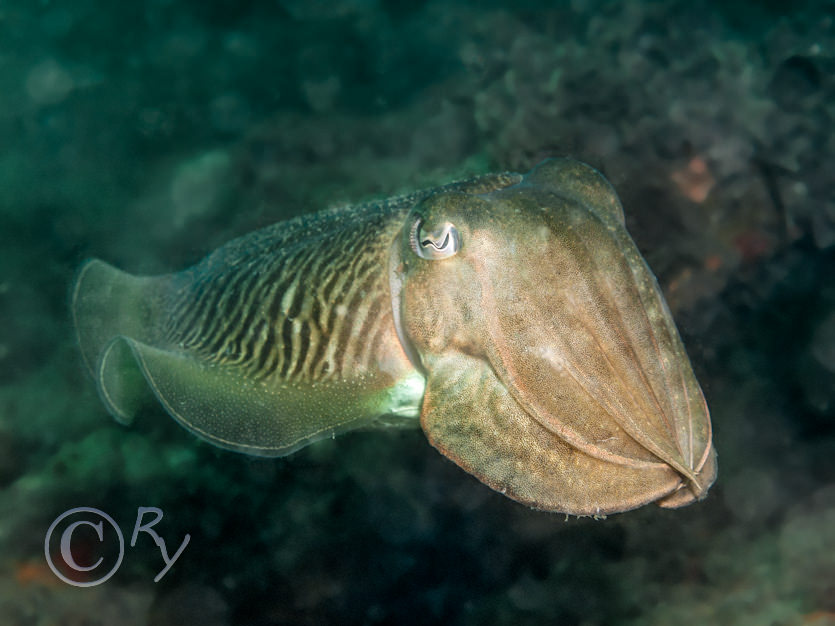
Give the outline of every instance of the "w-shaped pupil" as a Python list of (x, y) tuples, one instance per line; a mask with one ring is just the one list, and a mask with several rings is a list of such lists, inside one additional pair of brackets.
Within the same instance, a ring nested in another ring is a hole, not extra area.
[(450, 234), (447, 230), (443, 242), (439, 245), (435, 243), (435, 241), (430, 238), (427, 238), (421, 241), (421, 245), (425, 247), (428, 245), (432, 245), (436, 250), (442, 250), (448, 246)]

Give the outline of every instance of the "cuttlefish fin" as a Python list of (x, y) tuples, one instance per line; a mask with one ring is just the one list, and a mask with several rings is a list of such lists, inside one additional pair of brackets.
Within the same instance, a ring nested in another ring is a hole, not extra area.
[(84, 264), (79, 270), (72, 295), (71, 307), (83, 359), (98, 384), (100, 394), (110, 413), (121, 423), (128, 424), (132, 422), (136, 414), (153, 398), (126, 342), (115, 340), (130, 336), (141, 342), (153, 342), (153, 325), (149, 323), (149, 308), (154, 280), (144, 277), (132, 276), (104, 262), (94, 259)]
[(254, 455), (279, 456), (288, 454), (316, 440), (374, 423), (391, 406), (393, 389), (371, 378), (314, 383), (301, 381), (260, 380), (248, 375), (243, 367), (214, 362), (182, 346), (167, 344), (164, 338), (165, 294), (174, 275), (158, 277), (134, 277), (99, 261), (91, 261), (81, 269), (74, 293), (72, 305), (82, 352), (96, 380), (99, 392), (110, 413), (123, 423), (130, 423), (147, 402), (155, 398), (172, 417), (193, 433), (217, 446)]
[(631, 509), (665, 497), (682, 485), (682, 476), (663, 463), (614, 464), (591, 456), (569, 445), (530, 417), (517, 403), (485, 362), (477, 358), (459, 353), (442, 357), (431, 365), (421, 416), (421, 424), (431, 444), (446, 456), (490, 487), (516, 500), (538, 509), (564, 512), (577, 515), (602, 515)]

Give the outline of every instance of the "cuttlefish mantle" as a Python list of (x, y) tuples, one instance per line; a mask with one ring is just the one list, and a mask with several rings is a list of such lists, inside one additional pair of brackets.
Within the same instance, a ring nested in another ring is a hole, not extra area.
[(214, 445), (254, 455), (282, 456), (321, 438), (359, 428), (420, 424), (433, 447), (496, 491), (538, 509), (581, 515), (603, 515), (653, 503), (674, 508), (704, 497), (717, 474), (708, 409), (671, 315), (653, 275), (625, 229), (622, 208), (613, 188), (596, 170), (577, 161), (547, 160), (525, 175), (506, 173), (486, 176), (383, 201), (328, 211), (283, 222), (229, 242), (186, 271), (154, 277), (132, 276), (95, 259), (81, 267), (72, 297), (72, 310), (82, 353), (109, 413), (128, 424), (149, 399), (158, 401), (177, 422)]

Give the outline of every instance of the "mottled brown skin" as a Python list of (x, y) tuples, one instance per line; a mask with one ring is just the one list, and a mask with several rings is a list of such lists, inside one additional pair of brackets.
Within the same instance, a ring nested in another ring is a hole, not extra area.
[(603, 514), (631, 509), (651, 501), (677, 507), (704, 496), (716, 473), (709, 416), (704, 399), (657, 283), (624, 228), (622, 211), (614, 191), (595, 170), (573, 161), (557, 160), (542, 163), (519, 184), (479, 196), (453, 192), (431, 196), (414, 208), (408, 222), (420, 218), (424, 224), (451, 222), (459, 229), (462, 247), (456, 255), (437, 261), (426, 261), (407, 252), (408, 241), (402, 241), (399, 273), (403, 330), (428, 377), (420, 423), (433, 446), (493, 488), (535, 508), (581, 514)]
[(285, 222), (230, 242), (189, 270), (160, 277), (133, 277), (96, 260), (81, 269), (71, 303), (82, 350), (107, 408), (119, 421), (130, 422), (146, 400), (155, 399), (187, 429), (216, 445), (251, 454), (279, 457), (323, 437), (358, 428), (419, 423), (434, 447), (490, 487), (535, 508), (581, 515), (600, 515), (631, 509), (649, 502), (675, 508), (704, 497), (717, 472), (707, 407), (657, 283), (626, 231), (617, 195), (597, 171), (573, 160), (549, 160), (524, 176), (513, 174), (492, 175), (386, 201), (337, 210)]

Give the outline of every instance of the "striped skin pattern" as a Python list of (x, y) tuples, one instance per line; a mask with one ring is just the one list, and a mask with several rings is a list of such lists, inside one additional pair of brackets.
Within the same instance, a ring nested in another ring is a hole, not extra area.
[(157, 403), (190, 431), (216, 445), (244, 453), (271, 456), (286, 455), (321, 438), (359, 428), (420, 425), (433, 447), (493, 489), (535, 508), (581, 515), (606, 515), (652, 502), (675, 508), (703, 498), (717, 474), (708, 409), (656, 280), (626, 231), (618, 197), (598, 171), (571, 160), (551, 160), (527, 173), (490, 175), (383, 201), (331, 210), (280, 223), (229, 242), (186, 271), (157, 277), (134, 277), (95, 259), (80, 268), (71, 305), (82, 354), (109, 412), (125, 424)]
[[(389, 293), (388, 258), (392, 241), (400, 230), (410, 207), (435, 189), (379, 202), (340, 209), (281, 223), (230, 242), (181, 274), (172, 285), (163, 341), (214, 363), (238, 366), (256, 380), (273, 379), (310, 382), (358, 377), (384, 367), (403, 352), (398, 344), (393, 357), (390, 342), (396, 339)], [(517, 176), (493, 175), (449, 185), (444, 189), (495, 190), (518, 180)]]
[[(279, 248), (273, 245), (255, 246), (244, 240), (232, 250), (222, 250), (188, 272), (192, 280), (176, 293), (166, 334), (169, 341), (210, 361), (242, 367), (253, 378), (314, 381), (348, 377), (355, 372), (370, 371), (383, 356), (375, 353), (375, 346), (382, 345), (383, 335), (394, 330), (388, 300), (388, 279), (384, 270), (389, 241), (393, 238), (392, 222), (376, 215), (300, 245)], [(226, 258), (236, 256), (234, 263), (225, 263), (216, 257)]]

